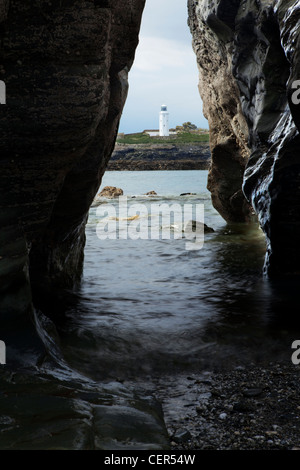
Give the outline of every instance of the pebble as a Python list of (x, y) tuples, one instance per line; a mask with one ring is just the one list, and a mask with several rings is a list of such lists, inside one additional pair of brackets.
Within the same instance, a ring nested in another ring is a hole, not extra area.
[(207, 411), (207, 406), (205, 404), (201, 404), (201, 405), (196, 406), (196, 412), (200, 414), (201, 413)]
[(200, 384), (212, 386), (213, 383), (212, 380), (208, 379), (200, 379), (195, 381), (196, 384)]
[(277, 431), (266, 431), (266, 435), (269, 436), (277, 435), (278, 434)]
[(190, 432), (188, 430), (184, 429), (182, 430), (178, 430), (172, 438), (176, 443), (180, 443), (189, 441), (191, 438), (192, 437)]
[(246, 412), (253, 411), (253, 409), (250, 405), (243, 401), (238, 402), (234, 403), (233, 407), (233, 411), (238, 412), (242, 412), (242, 413)]
[(221, 413), (219, 416), (219, 417), (221, 420), (225, 420), (227, 417), (227, 413)]
[(250, 389), (246, 389), (243, 391), (243, 395), (250, 398), (260, 396), (263, 392), (263, 390), (259, 388), (248, 388)]

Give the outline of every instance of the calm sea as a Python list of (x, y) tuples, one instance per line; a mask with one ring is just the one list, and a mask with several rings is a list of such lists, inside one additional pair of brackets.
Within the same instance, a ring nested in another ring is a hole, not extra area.
[[(66, 311), (66, 320), (59, 327), (63, 352), (68, 363), (81, 373), (96, 380), (127, 379), (137, 380), (148, 375), (184, 370), (199, 370), (274, 360), (280, 357), (290, 360), (292, 342), (296, 335), (292, 297), (288, 286), (271, 283), (262, 277), (265, 249), (264, 237), (257, 224), (227, 224), (213, 208), (206, 188), (207, 171), (148, 171), (142, 172), (106, 172), (100, 189), (107, 185), (121, 187), (128, 198), (129, 218), (115, 239), (99, 239), (96, 232), (109, 220), (114, 220), (113, 209), (118, 214), (118, 199), (101, 201), (91, 208), (87, 228), (87, 239), (83, 282), (75, 305)], [(140, 223), (141, 231), (147, 226), (164, 223), (151, 212), (151, 205), (164, 203), (184, 208), (187, 203), (196, 206), (204, 205), (204, 222), (215, 231), (205, 235), (203, 248), (195, 250), (187, 250), (185, 237), (174, 239), (174, 234), (178, 228), (174, 222), (171, 239), (124, 239), (124, 228)], [(137, 219), (132, 218), (136, 208), (142, 206), (146, 209)], [(148, 191), (155, 191), (158, 195), (152, 198), (145, 196)], [(109, 209), (106, 220), (103, 216), (105, 207)], [(184, 192), (192, 195), (180, 196)], [(286, 318), (282, 324), (282, 314)]]
[[(92, 448), (109, 449), (131, 449), (135, 441), (115, 442), (115, 436), (128, 425), (126, 416), (136, 416), (137, 411), (148, 406), (144, 398), (154, 393), (158, 383), (163, 385), (167, 397), (182, 374), (198, 374), (251, 364), (262, 366), (278, 360), (291, 365), (292, 342), (300, 337), (298, 302), (298, 286), (293, 286), (290, 280), (270, 283), (262, 274), (265, 251), (264, 237), (257, 224), (227, 224), (213, 208), (206, 187), (207, 171), (163, 171), (159, 172), (106, 172), (102, 185), (122, 187), (126, 199), (128, 214), (118, 213), (120, 200), (101, 199), (91, 208), (89, 216), (83, 280), (79, 290), (48, 298), (43, 311), (36, 309), (38, 336), (31, 323), (8, 331), (7, 365), (0, 366), (0, 449), (88, 449)], [(188, 207), (204, 207), (204, 222), (215, 231), (205, 234), (204, 243), (198, 241), (197, 249), (187, 249), (187, 240), (191, 232), (183, 231), (177, 216)], [(157, 205), (174, 208), (174, 220), (161, 219)], [(174, 409), (172, 400), (168, 410), (177, 416), (178, 408), (185, 410), (184, 387)], [(107, 412), (113, 414), (112, 426), (95, 422), (95, 417)], [(136, 440), (148, 436), (149, 423), (146, 419), (145, 425), (134, 430)], [(144, 236), (153, 230), (160, 233), (169, 228), (170, 238)], [(115, 237), (105, 238), (103, 228), (116, 225)], [(156, 197), (144, 196), (148, 191), (156, 191)], [(44, 313), (55, 319), (55, 325)]]

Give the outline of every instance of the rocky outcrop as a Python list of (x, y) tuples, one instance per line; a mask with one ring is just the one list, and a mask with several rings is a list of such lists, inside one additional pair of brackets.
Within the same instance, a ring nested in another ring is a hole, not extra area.
[[(222, 2), (201, 1), (189, 0), (189, 24), (193, 37), (193, 46), (196, 54), (199, 71), (199, 89), (203, 102), (203, 113), (208, 120), (210, 132), (211, 164), (208, 180), (208, 188), (211, 193), (213, 205), (227, 222), (242, 222), (249, 219), (251, 215), (251, 208), (242, 191), (243, 176), (245, 167), (249, 157), (249, 149), (247, 145), (248, 133), (247, 124), (242, 112), (238, 88), (232, 72), (232, 45), (228, 36), (229, 28), (220, 21), (217, 15), (217, 9), (215, 5)], [(234, 2), (228, 2), (227, 11), (234, 10), (233, 6)], [(217, 35), (214, 29), (217, 28)]]
[(205, 143), (195, 144), (190, 144), (123, 144), (121, 145), (117, 144), (107, 167), (109, 171), (126, 171), (179, 170), (205, 170), (209, 168), (210, 162), (210, 152), (209, 145)]
[[(247, 167), (244, 180), (244, 191), (259, 215), (261, 225), (267, 237), (267, 258), (265, 268), (270, 275), (293, 274), (300, 274), (300, 252), (298, 247), (300, 234), (300, 164), (299, 160), (300, 142), (299, 134), (300, 124), (300, 113), (299, 104), (293, 103), (294, 83), (300, 78), (299, 47), (299, 32), (300, 6), (298, 1), (277, 1), (258, 9), (254, 4), (249, 12), (252, 18), (256, 18), (261, 33), (254, 36), (256, 41), (247, 46), (248, 58), (254, 65), (259, 52), (261, 60), (261, 68), (257, 76), (249, 76), (243, 58), (242, 47), (235, 58), (237, 75), (243, 99), (243, 109), (251, 130), (251, 146), (252, 154)], [(249, 81), (253, 83), (251, 90), (253, 106), (243, 88)], [(242, 31), (242, 18), (241, 20), (239, 42), (244, 48), (247, 38)]]
[(0, 412), (1, 416), (0, 427), (1, 435), (0, 450), (88, 450), (125, 451), (143, 450), (154, 451), (169, 450), (169, 440), (163, 417), (163, 413), (160, 404), (150, 396), (140, 396), (131, 389), (116, 382), (101, 384), (95, 382), (59, 380), (56, 376), (46, 375), (45, 370), (42, 378), (34, 371), (28, 376), (24, 373), (15, 374), (10, 371), (2, 370), (0, 380), (1, 390), (6, 391), (0, 395)]
[(10, 317), (31, 308), (31, 287), (37, 286), (36, 292), (61, 287), (72, 287), (81, 275), (85, 237), (84, 233), (88, 210), (100, 185), (101, 179), (114, 146), (120, 117), (127, 93), (127, 75), (134, 58), (144, 0), (59, 1), (0, 0), (0, 79), (6, 83), (6, 105), (0, 105), (0, 218), (1, 228), (0, 251), (0, 280), (1, 314)]
[(98, 197), (115, 198), (123, 195), (123, 190), (120, 188), (115, 187), (111, 186), (107, 186), (103, 188), (103, 190), (99, 193)]
[(299, 28), (300, 6), (298, 1), (272, 0), (200, 0), (189, 0), (190, 25), (194, 40), (194, 48), (197, 54), (200, 72), (200, 91), (204, 100), (204, 109), (210, 123), (212, 162), (209, 185), (215, 206), (228, 221), (240, 214), (240, 219), (247, 218), (248, 210), (241, 196), (242, 181), (244, 193), (256, 212), (267, 239), (267, 254), (265, 268), (269, 275), (284, 274), (299, 274), (300, 256), (298, 245), (300, 234), (300, 183), (299, 143), (300, 109), (295, 94), (300, 75), (299, 54)]
[(127, 74), (133, 61), (144, 0), (46, 0), (34, 1), (0, 0), (0, 79), (6, 83), (6, 104), (0, 106), (0, 337), (7, 344), (7, 365), (1, 366), (0, 389), (0, 417), (1, 449), (65, 449), (69, 450), (112, 449), (168, 449), (169, 445), (161, 409), (156, 401), (138, 395), (131, 390), (113, 383), (103, 386), (69, 369), (58, 351), (59, 338), (47, 319), (38, 318), (32, 307), (32, 290), (36, 306), (42, 300), (48, 304), (47, 313), (61, 316), (61, 304), (71, 302), (64, 290), (59, 302), (53, 300), (56, 288), (72, 287), (81, 276), (87, 212), (97, 192), (108, 160), (114, 147), (120, 117), (127, 92)]

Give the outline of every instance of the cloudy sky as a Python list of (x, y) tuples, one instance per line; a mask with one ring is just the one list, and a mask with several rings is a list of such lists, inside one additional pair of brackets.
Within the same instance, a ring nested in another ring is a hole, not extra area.
[(146, 6), (144, 11), (140, 36), (140, 43), (137, 50), (134, 64), (129, 75), (129, 95), (122, 116), (119, 131), (127, 133), (143, 131), (145, 129), (158, 129), (158, 116), (161, 104), (167, 104), (170, 115), (170, 127), (175, 127), (186, 121), (191, 121), (199, 127), (208, 128), (208, 124), (202, 113), (202, 104), (198, 90), (198, 73), (195, 55), (191, 45), (192, 38), (187, 23), (187, 0), (146, 0)]

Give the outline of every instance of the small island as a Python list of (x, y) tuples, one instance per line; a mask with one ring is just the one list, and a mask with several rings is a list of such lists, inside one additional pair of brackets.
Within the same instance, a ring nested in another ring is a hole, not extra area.
[(146, 130), (140, 133), (128, 134), (119, 134), (116, 143), (114, 151), (107, 167), (107, 171), (135, 171), (168, 170), (207, 170), (210, 165), (210, 161), (211, 157), (209, 143), (209, 132), (203, 129), (187, 130), (182, 126), (177, 126), (169, 136), (165, 137), (154, 135), (155, 131)]

